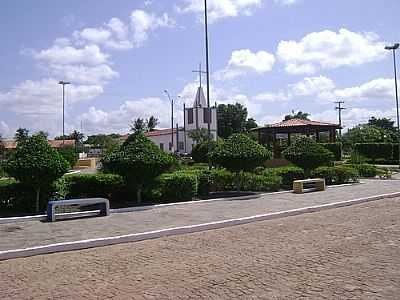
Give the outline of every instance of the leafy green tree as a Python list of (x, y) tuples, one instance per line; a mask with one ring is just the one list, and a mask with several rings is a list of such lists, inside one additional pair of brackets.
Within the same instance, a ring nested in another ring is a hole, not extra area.
[(99, 134), (100, 135), (95, 135), (89, 136), (85, 143), (90, 145), (95, 148), (98, 148), (103, 149), (107, 152), (116, 148), (119, 144), (118, 138), (121, 136), (114, 134), (109, 135)]
[(40, 195), (41, 189), (47, 188), (55, 181), (68, 171), (68, 163), (56, 150), (52, 149), (45, 138), (40, 135), (35, 135), (23, 139), (18, 142), (16, 150), (5, 164), (5, 169), (8, 174), (27, 186), (33, 188), (36, 192), (36, 212), (39, 212), (40, 208)]
[(357, 143), (388, 143), (393, 142), (393, 132), (386, 130), (382, 128), (365, 124), (362, 124), (348, 130), (343, 136), (343, 141), (348, 145), (353, 145)]
[(202, 142), (197, 144), (193, 147), (191, 155), (193, 159), (196, 163), (208, 163), (209, 159), (208, 155), (216, 146), (218, 142), (211, 140), (210, 143), (206, 140)]
[(20, 142), (28, 138), (29, 136), (29, 130), (25, 128), (18, 128), (16, 131), (16, 133), (14, 137), (17, 142)]
[(247, 132), (248, 130), (257, 126), (254, 119), (247, 119), (248, 113), (247, 108), (241, 104), (237, 103), (233, 105), (231, 104), (222, 104), (218, 105), (217, 111), (218, 117), (218, 136), (224, 139), (235, 133), (240, 133)]
[(131, 127), (130, 131), (134, 133), (143, 132), (141, 133), (146, 132), (147, 128), (146, 129), (146, 124), (145, 120), (141, 118), (137, 118), (132, 122), (130, 126)]
[(57, 150), (66, 161), (68, 162), (71, 169), (75, 166), (78, 160), (78, 156), (75, 150), (75, 147), (71, 146), (62, 146)]
[(381, 118), (371, 117), (368, 122), (369, 127), (370, 126), (373, 126), (379, 128), (386, 129), (384, 130), (396, 131), (396, 127), (395, 129), (394, 124), (395, 122), (390, 119), (386, 118)]
[(240, 189), (240, 172), (245, 171), (251, 171), (260, 166), (268, 159), (272, 158), (272, 153), (264, 147), (246, 135), (242, 134), (233, 134), (224, 142), (220, 142), (209, 155), (212, 163), (224, 167), (232, 172), (234, 172), (236, 176), (236, 187), (239, 192)]
[(255, 119), (251, 118), (249, 118), (245, 123), (244, 127), (246, 132), (250, 132), (250, 130), (258, 127), (258, 124), (257, 124)]
[(309, 120), (309, 118), (310, 114), (305, 112), (300, 111), (296, 112), (293, 110), (292, 109), (292, 113), (288, 115), (286, 115), (284, 119), (285, 121), (293, 119), (296, 119)]
[[(188, 137), (192, 139), (196, 144), (199, 144), (208, 141), (208, 130), (205, 128), (201, 128), (192, 130), (188, 133)], [(212, 132), (210, 138), (212, 141), (213, 137)]]
[(40, 135), (43, 136), (47, 141), (49, 134), (49, 133), (44, 131), (40, 131), (36, 133), (36, 135)]
[(285, 149), (282, 154), (286, 159), (305, 170), (305, 174), (309, 176), (311, 171), (320, 166), (329, 165), (334, 161), (334, 154), (328, 150), (323, 146), (319, 144), (313, 139), (309, 137), (301, 136), (294, 139), (290, 146)]
[(154, 131), (156, 127), (157, 127), (159, 123), (158, 119), (153, 116), (150, 117), (150, 118), (146, 120), (146, 126), (147, 131)]
[(142, 192), (146, 184), (150, 183), (158, 176), (169, 169), (176, 162), (172, 155), (168, 154), (161, 150), (149, 139), (140, 132), (138, 132), (131, 135), (118, 150), (106, 155), (103, 159), (103, 167), (105, 171), (121, 175), (124, 179), (128, 186), (132, 186), (136, 188), (137, 194), (137, 200), (140, 204), (142, 200)]

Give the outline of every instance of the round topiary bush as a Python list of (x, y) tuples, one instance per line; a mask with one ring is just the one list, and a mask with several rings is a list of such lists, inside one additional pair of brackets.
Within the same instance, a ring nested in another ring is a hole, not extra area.
[(304, 136), (300, 136), (294, 140), (290, 146), (283, 152), (283, 156), (288, 160), (294, 164), (304, 169), (306, 176), (309, 176), (311, 171), (321, 166), (327, 165), (331, 165), (334, 160), (334, 156), (332, 152), (331, 152), (311, 138)]
[(36, 191), (36, 212), (39, 212), (41, 206), (40, 203), (40, 195), (41, 191), (49, 188), (56, 180), (64, 175), (69, 168), (69, 163), (55, 150), (50, 146), (45, 137), (41, 135), (33, 135), (18, 142), (16, 150), (5, 164), (5, 170), (9, 176), (13, 177), (26, 186), (30, 187)]
[(128, 186), (132, 186), (136, 188), (138, 203), (141, 203), (142, 195), (142, 191), (145, 185), (153, 181), (158, 176), (172, 167), (176, 162), (175, 158), (171, 155), (166, 153), (158, 148), (153, 142), (141, 133), (135, 133), (128, 138), (120, 148), (106, 155), (102, 160), (104, 171), (121, 175), (124, 179)]
[(268, 159), (272, 157), (272, 153), (264, 147), (246, 135), (242, 134), (234, 134), (228, 138), (225, 142), (218, 143), (214, 150), (210, 154), (210, 158), (213, 164), (224, 167), (230, 171), (236, 173), (236, 186), (237, 190), (240, 190), (240, 180), (239, 173), (243, 171), (251, 171), (260, 166)]

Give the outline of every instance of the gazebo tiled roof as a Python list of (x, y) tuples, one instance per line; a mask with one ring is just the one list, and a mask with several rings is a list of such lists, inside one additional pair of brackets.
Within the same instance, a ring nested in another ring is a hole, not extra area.
[(309, 120), (299, 119), (289, 119), (291, 120), (287, 120), (277, 123), (265, 125), (264, 127), (259, 127), (259, 129), (262, 128), (276, 128), (295, 127), (311, 126), (328, 127), (333, 127), (340, 128), (339, 124), (335, 124), (323, 122)]

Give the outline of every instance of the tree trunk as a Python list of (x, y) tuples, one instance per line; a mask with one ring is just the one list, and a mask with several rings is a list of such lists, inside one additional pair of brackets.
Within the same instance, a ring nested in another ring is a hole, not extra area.
[(140, 204), (142, 203), (142, 189), (143, 188), (139, 187), (137, 189), (137, 203)]
[(35, 209), (36, 207), (36, 213), (39, 213), (40, 209), (40, 188), (37, 188), (36, 191), (36, 204)]
[(240, 177), (240, 173), (236, 173), (235, 178), (236, 176), (235, 180), (236, 190), (238, 192), (240, 192), (240, 185), (241, 181)]

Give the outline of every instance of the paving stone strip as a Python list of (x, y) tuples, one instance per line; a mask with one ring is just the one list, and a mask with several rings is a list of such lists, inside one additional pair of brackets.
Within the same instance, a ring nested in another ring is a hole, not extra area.
[(373, 300), (398, 300), (400, 293), (400, 198), (396, 198), (287, 218), (260, 222), (210, 231), (113, 246), (4, 261), (0, 261), (0, 300), (97, 299), (167, 299), (200, 299), (233, 300), (261, 299), (282, 300), (292, 299)]
[(189, 204), (154, 208), (148, 207), (141, 211), (115, 214), (105, 218), (96, 218), (78, 219), (52, 223), (32, 221), (0, 225), (0, 251), (18, 249), (91, 239), (110, 237), (122, 235), (146, 232), (156, 230), (199, 224), (276, 212), (355, 199), (370, 196), (400, 192), (400, 182), (396, 180), (365, 180), (363, 184), (333, 188), (323, 192), (317, 192), (298, 195), (290, 193), (266, 195), (256, 199), (219, 201), (199, 203), (194, 202)]

